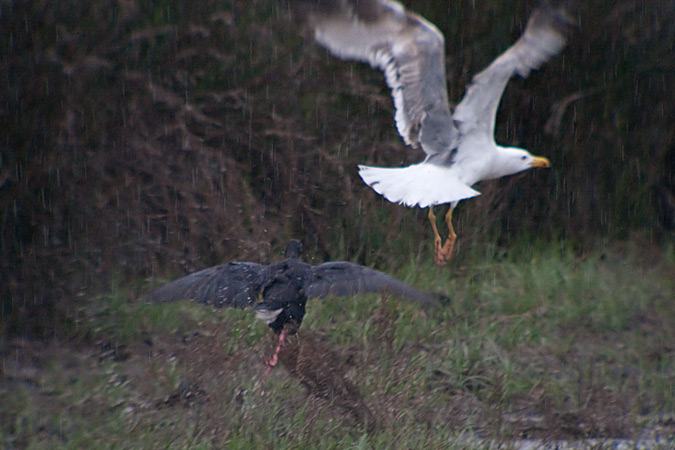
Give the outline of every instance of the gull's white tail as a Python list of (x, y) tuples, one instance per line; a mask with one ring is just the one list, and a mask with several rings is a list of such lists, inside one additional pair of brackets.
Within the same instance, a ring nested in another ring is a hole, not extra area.
[(480, 193), (458, 179), (450, 168), (424, 163), (404, 167), (388, 168), (359, 165), (359, 174), (365, 183), (391, 202), (404, 204), (408, 206), (418, 206), (423, 208), (432, 205), (450, 203), (480, 195)]

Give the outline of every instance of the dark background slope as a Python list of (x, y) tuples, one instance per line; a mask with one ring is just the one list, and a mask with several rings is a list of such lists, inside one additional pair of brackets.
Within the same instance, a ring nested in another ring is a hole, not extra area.
[[(71, 317), (80, 297), (106, 288), (112, 276), (130, 283), (154, 274), (173, 276), (232, 259), (270, 262), (290, 237), (305, 240), (307, 252), (320, 260), (344, 258), (381, 267), (413, 253), (430, 259), (430, 235), (425, 212), (389, 204), (360, 182), (355, 164), (403, 165), (421, 160), (421, 153), (405, 148), (394, 127), (392, 101), (381, 74), (364, 65), (335, 60), (290, 22), (283, 3), (240, 1), (0, 1), (0, 289), (4, 330), (39, 335), (54, 333)], [(675, 8), (669, 1), (599, 1), (579, 6), (578, 25), (563, 53), (526, 80), (513, 80), (508, 87), (498, 116), (497, 143), (524, 147), (551, 160), (553, 167), (479, 185), (483, 196), (462, 204), (456, 216), (461, 258), (471, 248), (487, 244), (507, 247), (518, 239), (567, 240), (582, 248), (599, 239), (627, 239), (636, 234), (657, 242), (670, 237), (675, 226), (675, 92)], [(518, 37), (535, 2), (420, 1), (405, 4), (435, 23), (446, 35), (450, 101), (458, 102), (471, 78)]]

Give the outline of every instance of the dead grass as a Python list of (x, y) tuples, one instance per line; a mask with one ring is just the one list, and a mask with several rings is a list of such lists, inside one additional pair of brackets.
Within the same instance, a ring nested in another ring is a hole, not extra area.
[(634, 438), (657, 429), (660, 436), (672, 439), (675, 429), (667, 421), (675, 409), (673, 309), (672, 253), (655, 253), (646, 261), (643, 248), (588, 253), (581, 258), (561, 249), (477, 264), (452, 275), (427, 266), (410, 267), (409, 281), (419, 286), (430, 285), (452, 293), (452, 305), (443, 310), (425, 310), (394, 299), (371, 296), (311, 303), (302, 330), (281, 353), (281, 363), (265, 380), (263, 360), (275, 347), (275, 337), (247, 311), (224, 310), (215, 315), (200, 305), (143, 305), (133, 301), (92, 304), (90, 319), (81, 323), (81, 338), (67, 342), (7, 341), (2, 351), (1, 440), (6, 447), (53, 448), (101, 446), (159, 448), (242, 448), (261, 447), (364, 448), (481, 447), (522, 438), (553, 440)]

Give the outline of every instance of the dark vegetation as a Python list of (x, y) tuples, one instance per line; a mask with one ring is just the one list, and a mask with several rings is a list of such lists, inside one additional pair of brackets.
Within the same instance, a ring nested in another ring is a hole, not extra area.
[[(391, 99), (380, 74), (366, 66), (335, 61), (290, 23), (283, 3), (270, 1), (116, 2), (66, 0), (62, 1), (2, 1), (0, 13), (0, 134), (0, 268), (3, 324), (7, 331), (48, 336), (55, 331), (54, 314), (68, 317), (79, 296), (106, 289), (112, 273), (132, 282), (154, 274), (177, 275), (225, 260), (241, 259), (268, 262), (290, 237), (301, 238), (317, 259), (346, 258), (366, 264), (380, 264), (394, 257), (388, 243), (397, 240), (400, 254), (429, 254), (429, 233), (425, 213), (388, 204), (361, 183), (354, 167), (359, 162), (396, 165), (418, 160), (420, 155), (405, 148), (395, 131)], [(513, 238), (564, 239), (581, 248), (600, 238), (624, 239), (637, 232), (659, 242), (675, 228), (675, 140), (674, 55), (675, 10), (668, 1), (606, 1), (580, 5), (579, 24), (563, 54), (527, 80), (512, 80), (503, 100), (497, 128), (497, 142), (522, 146), (550, 158), (554, 168), (481, 185), (483, 196), (463, 205), (459, 213), (460, 257), (471, 247), (496, 244), (508, 249)], [(534, 2), (429, 2), (415, 2), (414, 9), (434, 21), (446, 35), (450, 98), (456, 102), (470, 78), (517, 37)]]
[[(630, 437), (644, 415), (673, 410), (672, 245), (675, 216), (675, 6), (663, 0), (579, 2), (578, 21), (564, 52), (525, 80), (512, 80), (503, 98), (497, 125), (497, 143), (524, 147), (551, 160), (554, 167), (480, 185), (482, 196), (462, 204), (455, 217), (459, 237), (457, 257), (446, 269), (431, 268), (432, 242), (425, 211), (388, 204), (362, 183), (356, 172), (356, 163), (400, 165), (418, 161), (421, 155), (406, 148), (394, 129), (392, 101), (381, 74), (364, 65), (335, 60), (290, 22), (282, 1), (0, 0), (0, 330), (2, 336), (0, 375), (0, 437), (14, 446), (53, 439), (87, 447), (104, 440), (114, 447), (210, 444), (215, 446), (343, 446), (370, 432), (373, 447), (446, 445), (450, 431), (476, 429), (494, 437)], [(450, 291), (454, 307), (428, 317), (417, 308), (384, 302), (313, 303), (298, 351), (290, 352), (268, 388), (255, 388), (260, 353), (269, 351), (263, 327), (250, 327), (251, 318), (234, 311), (206, 318), (188, 307), (161, 313), (139, 304), (149, 277), (172, 278), (232, 259), (271, 263), (290, 237), (303, 240), (315, 263), (342, 258), (390, 272), (423, 289)], [(450, 100), (459, 100), (469, 79), (518, 37), (535, 1), (405, 1), (446, 34)], [(327, 439), (336, 428), (347, 434)], [(672, 435), (672, 417), (664, 419)]]

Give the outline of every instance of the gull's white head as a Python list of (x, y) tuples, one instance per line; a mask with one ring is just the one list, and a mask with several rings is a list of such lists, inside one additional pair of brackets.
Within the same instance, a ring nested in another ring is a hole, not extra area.
[(533, 168), (550, 168), (550, 163), (547, 158), (535, 156), (523, 149), (514, 147), (501, 147), (497, 153), (496, 164), (493, 166), (496, 172), (492, 174), (491, 179), (514, 174)]

